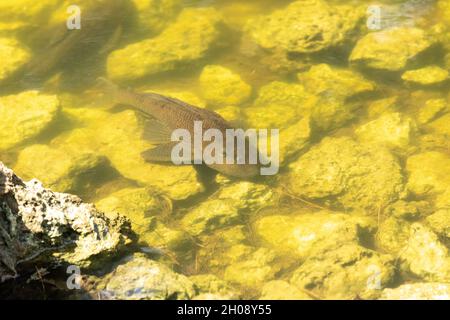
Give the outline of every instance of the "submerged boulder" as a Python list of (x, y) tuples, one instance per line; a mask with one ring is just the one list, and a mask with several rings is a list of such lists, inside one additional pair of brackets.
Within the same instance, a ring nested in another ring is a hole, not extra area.
[(361, 144), (348, 137), (326, 138), (316, 145), (298, 159), (289, 165), (290, 171), (282, 181), (287, 183), (287, 188), (294, 195), (314, 200), (325, 201), (328, 205), (349, 209), (364, 209), (373, 214), (385, 206), (404, 196), (404, 184), (401, 167), (397, 159), (383, 147)]
[(44, 131), (56, 117), (59, 110), (60, 104), (58, 98), (53, 95), (43, 94), (37, 91), (26, 91), (19, 94), (0, 97), (0, 151), (6, 150), (14, 147), (28, 140), (37, 136)]
[[(33, 262), (38, 261), (50, 267), (54, 263), (66, 263), (75, 264), (80, 267), (91, 267), (99, 264), (102, 256), (106, 257), (131, 241), (132, 234), (129, 221), (121, 216), (108, 217), (99, 211), (92, 205), (85, 203), (79, 198), (69, 194), (57, 193), (43, 187), (41, 183), (34, 179), (28, 182), (24, 182), (0, 162), (0, 227), (2, 231), (0, 238), (0, 281), (19, 275), (23, 271), (35, 271)], [(30, 269), (26, 269), (27, 263), (31, 263)]]
[(211, 8), (187, 8), (182, 11), (176, 20), (171, 24), (160, 34), (156, 37), (131, 44), (123, 48), (112, 52), (108, 58), (107, 65), (108, 77), (116, 81), (122, 81), (133, 80), (158, 73), (173, 70), (182, 63), (188, 63), (204, 57), (212, 45), (220, 34), (218, 26), (221, 19), (217, 11)]
[(354, 299), (358, 298), (367, 299), (372, 299), (377, 297), (381, 294), (381, 290), (394, 281), (395, 271), (395, 259), (389, 255), (384, 255), (354, 244), (347, 244), (339, 248), (330, 250), (320, 255), (312, 256), (293, 273), (290, 282), (301, 289), (311, 292), (316, 296), (322, 299)]
[(429, 283), (421, 283), (405, 284), (393, 289), (387, 288), (383, 290), (381, 295), (380, 300), (450, 300), (450, 285), (447, 283), (438, 283), (433, 282)]
[(148, 36), (148, 35), (155, 34), (159, 32), (164, 29), (169, 21), (174, 17), (180, 8), (181, 0), (131, 0), (136, 9), (137, 13), (136, 17), (137, 21), (137, 31)]
[(353, 6), (339, 5), (333, 5), (321, 0), (300, 0), (291, 3), (284, 9), (277, 10), (270, 14), (252, 19), (248, 22), (246, 28), (251, 36), (257, 44), (264, 48), (271, 49), (280, 48), (288, 52), (307, 53), (312, 53), (340, 45), (347, 40), (357, 28), (364, 16), (364, 11), (357, 9)]
[(208, 65), (203, 70), (200, 76), (200, 85), (204, 99), (214, 106), (239, 105), (246, 101), (250, 97), (252, 89), (250, 85), (243, 81), (239, 75), (224, 67), (216, 65)]
[(433, 41), (429, 39), (424, 31), (420, 29), (411, 27), (397, 27), (369, 33), (358, 41), (350, 56), (350, 62), (366, 68), (390, 71), (399, 71), (405, 68), (408, 63), (418, 55), (428, 49), (433, 45)]
[(429, 66), (424, 68), (413, 70), (409, 70), (402, 74), (402, 79), (406, 82), (419, 85), (435, 85), (443, 83), (449, 79), (449, 73), (448, 71), (437, 66)]

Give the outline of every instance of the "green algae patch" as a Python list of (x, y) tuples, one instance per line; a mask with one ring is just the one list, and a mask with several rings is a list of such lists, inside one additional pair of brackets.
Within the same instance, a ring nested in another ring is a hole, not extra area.
[(413, 70), (406, 71), (402, 76), (402, 79), (407, 82), (419, 85), (426, 85), (424, 86), (441, 84), (449, 79), (449, 73), (448, 71), (437, 66), (429, 66), (424, 68)]
[(400, 165), (397, 160), (389, 151), (382, 147), (360, 144), (348, 137), (339, 138), (325, 138), (319, 144), (314, 146), (307, 152), (289, 165), (290, 171), (281, 180), (286, 183), (287, 188), (292, 194), (309, 199), (324, 201), (329, 205), (350, 209), (362, 209), (373, 214), (385, 206), (404, 196), (404, 180)]
[(369, 33), (358, 41), (350, 56), (350, 62), (366, 68), (390, 71), (399, 71), (405, 68), (410, 61), (426, 50), (433, 46), (433, 41), (429, 39), (424, 30), (411, 27), (397, 27)]
[(342, 5), (333, 6), (324, 1), (318, 0), (302, 0), (293, 2), (283, 9), (277, 10), (270, 14), (252, 19), (247, 24), (246, 29), (255, 42), (262, 47), (268, 49), (280, 48), (289, 52), (308, 53), (312, 53), (340, 45), (347, 40), (349, 35), (356, 30), (363, 17), (364, 12), (353, 7)]
[(0, 151), (7, 150), (27, 141), (43, 132), (56, 117), (59, 110), (60, 104), (58, 98), (54, 95), (43, 94), (37, 91), (26, 91), (19, 94), (0, 97)]
[(251, 86), (244, 82), (240, 76), (231, 70), (221, 66), (215, 65), (208, 65), (203, 70), (200, 76), (199, 82), (203, 98), (210, 104), (214, 106), (239, 105), (248, 100), (252, 92)]
[(221, 19), (217, 11), (211, 8), (189, 8), (182, 11), (174, 23), (170, 24), (161, 34), (154, 38), (149, 39), (129, 45), (124, 48), (112, 52), (108, 58), (107, 65), (108, 74), (111, 79), (118, 81), (122, 81), (133, 80), (158, 73), (175, 70), (181, 63), (188, 63), (204, 57), (208, 51), (220, 35), (219, 26)]

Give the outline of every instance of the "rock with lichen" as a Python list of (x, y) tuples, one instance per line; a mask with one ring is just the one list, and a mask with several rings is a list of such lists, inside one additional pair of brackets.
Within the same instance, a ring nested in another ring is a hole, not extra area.
[(210, 104), (214, 106), (239, 105), (246, 101), (250, 97), (252, 90), (251, 86), (244, 82), (238, 74), (227, 68), (217, 65), (206, 65), (204, 68), (200, 76), (199, 82), (203, 98)]
[(326, 138), (312, 148), (289, 165), (290, 170), (282, 181), (293, 195), (316, 201), (323, 201), (327, 204), (347, 209), (362, 209), (375, 214), (382, 208), (404, 196), (404, 180), (399, 162), (390, 152), (383, 147), (358, 143), (348, 137)]
[(173, 70), (182, 64), (187, 63), (203, 58), (214, 43), (218, 38), (220, 33), (219, 26), (221, 19), (217, 11), (211, 8), (186, 8), (180, 14), (175, 21), (167, 27), (164, 31), (154, 38), (143, 40), (112, 52), (109, 56), (107, 62), (107, 68), (108, 76), (116, 81), (122, 81), (133, 80), (159, 73)]
[(306, 53), (313, 53), (342, 45), (357, 29), (364, 16), (364, 12), (358, 8), (345, 5), (332, 5), (325, 1), (319, 0), (300, 0), (293, 2), (286, 7), (275, 11), (269, 14), (251, 19), (247, 24), (246, 29), (255, 42), (263, 48), (269, 49), (280, 48), (287, 52)]
[(26, 91), (18, 94), (0, 97), (0, 151), (6, 150), (12, 148), (38, 136), (49, 126), (56, 117), (58, 113), (60, 105), (58, 98), (54, 95), (44, 94), (37, 91)]
[(81, 199), (73, 195), (54, 192), (45, 188), (39, 181), (34, 179), (28, 182), (24, 182), (9, 169), (0, 162), (0, 229), (2, 230), (0, 238), (0, 280), (2, 281), (34, 269), (34, 261), (44, 262), (49, 267), (55, 263), (68, 263), (77, 265), (81, 267), (92, 267), (98, 265), (102, 260), (118, 250), (131, 241), (132, 234), (129, 222), (122, 216), (117, 215), (109, 217), (99, 211), (91, 204), (83, 203)]
[(419, 69), (413, 70), (409, 70), (402, 74), (402, 79), (407, 82), (418, 85), (422, 85), (427, 86), (441, 84), (449, 79), (449, 73), (448, 71), (437, 66), (430, 66)]
[(399, 71), (403, 69), (417, 56), (433, 46), (434, 42), (429, 38), (424, 30), (413, 27), (395, 27), (388, 29), (369, 33), (358, 41), (349, 58), (351, 63), (366, 68), (390, 71)]

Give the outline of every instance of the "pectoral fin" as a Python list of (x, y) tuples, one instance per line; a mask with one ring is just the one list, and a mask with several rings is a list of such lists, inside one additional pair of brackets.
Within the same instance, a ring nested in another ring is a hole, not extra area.
[(177, 143), (170, 143), (162, 144), (155, 147), (156, 148), (149, 149), (141, 153), (142, 157), (147, 161), (152, 162), (170, 162), (171, 160), (171, 155), (172, 149), (175, 145)]
[(167, 126), (157, 120), (148, 118), (149, 119), (145, 119), (144, 126), (144, 131), (142, 137), (149, 142), (153, 144), (166, 144), (171, 142), (171, 136), (172, 132)]

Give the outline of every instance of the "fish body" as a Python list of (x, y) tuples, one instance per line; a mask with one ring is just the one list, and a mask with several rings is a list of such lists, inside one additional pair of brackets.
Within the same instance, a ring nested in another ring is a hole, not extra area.
[[(202, 125), (202, 133), (209, 129), (215, 129), (219, 130), (224, 138), (223, 150), (226, 150), (225, 139), (227, 129), (233, 129), (233, 127), (222, 117), (215, 112), (197, 107), (184, 102), (180, 100), (153, 93), (137, 93), (127, 89), (121, 89), (107, 80), (103, 79), (103, 87), (106, 85), (111, 96), (116, 103), (128, 106), (157, 121), (149, 121), (145, 124), (144, 133), (144, 138), (157, 145), (156, 147), (147, 151), (142, 154), (147, 161), (156, 161), (167, 162), (171, 161), (171, 151), (176, 142), (171, 141), (171, 135), (174, 130), (179, 129), (186, 129), (194, 138), (194, 127), (196, 121), (201, 121)], [(238, 153), (235, 145), (234, 154), (234, 160), (233, 164), (207, 164), (207, 166), (217, 171), (227, 175), (242, 178), (249, 178), (260, 174), (260, 166), (257, 164), (249, 164), (248, 159), (249, 148), (255, 148), (257, 147), (247, 143), (246, 148), (246, 160), (244, 164), (238, 164), (236, 158)], [(209, 143), (202, 141), (203, 150)], [(192, 156), (194, 156), (194, 146), (192, 142)], [(224, 160), (226, 155), (224, 151)]]

